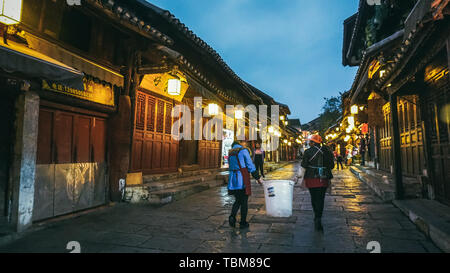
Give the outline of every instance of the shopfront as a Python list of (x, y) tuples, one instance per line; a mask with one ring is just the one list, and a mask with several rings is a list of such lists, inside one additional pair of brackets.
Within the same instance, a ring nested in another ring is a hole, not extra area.
[[(85, 78), (84, 83), (84, 90), (79, 90), (56, 84), (46, 80), (42, 80), (42, 86), (39, 113), (36, 163), (35, 196), (33, 214), (33, 221), (37, 221), (102, 205), (107, 202), (108, 176), (108, 119), (110, 110), (115, 107), (114, 90), (110, 84), (101, 84)], [(75, 106), (70, 106), (57, 98), (75, 97), (86, 102), (85, 107)], [(54, 94), (60, 94), (56, 97), (46, 97)], [(101, 107), (90, 107), (91, 103)]]

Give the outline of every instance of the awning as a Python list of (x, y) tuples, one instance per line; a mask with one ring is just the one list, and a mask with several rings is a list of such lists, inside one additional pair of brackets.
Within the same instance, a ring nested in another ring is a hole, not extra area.
[(120, 87), (124, 87), (124, 77), (118, 72), (99, 64), (87, 59), (61, 47), (46, 40), (37, 37), (27, 32), (26, 37), (27, 42), (32, 49), (40, 52), (56, 60), (65, 64), (69, 65), (75, 69), (84, 73), (92, 76), (116, 86)]
[(51, 80), (69, 87), (84, 90), (83, 81), (84, 74), (83, 73), (40, 53), (19, 44), (10, 41), (8, 44), (0, 43), (0, 68), (6, 72), (11, 73), (17, 72), (22, 73), (28, 76), (43, 79)]

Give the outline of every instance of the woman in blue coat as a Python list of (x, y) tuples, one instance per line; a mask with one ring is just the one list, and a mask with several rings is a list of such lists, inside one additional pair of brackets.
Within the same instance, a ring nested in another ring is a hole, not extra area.
[(235, 227), (236, 221), (236, 215), (240, 207), (241, 213), (240, 228), (248, 228), (249, 224), (246, 220), (248, 209), (248, 198), (251, 194), (251, 189), (250, 174), (256, 179), (259, 184), (261, 184), (261, 179), (253, 163), (248, 150), (243, 146), (244, 142), (235, 142), (232, 143), (232, 148), (229, 152), (228, 160), (229, 162), (229, 173), (228, 190), (230, 194), (235, 196), (235, 201), (232, 208), (231, 214), (229, 217), (229, 223), (231, 227)]

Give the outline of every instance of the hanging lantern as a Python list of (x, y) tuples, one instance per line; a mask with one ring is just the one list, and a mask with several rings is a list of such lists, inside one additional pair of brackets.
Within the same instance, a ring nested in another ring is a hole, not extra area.
[(349, 116), (348, 119), (348, 124), (351, 126), (349, 127), (354, 127), (355, 121), (353, 116)]
[(357, 105), (353, 105), (352, 107), (351, 105), (351, 114), (357, 114), (358, 112), (358, 106)]
[(242, 119), (244, 115), (244, 114), (243, 110), (236, 110), (235, 113), (235, 119)]
[(214, 103), (210, 103), (208, 106), (208, 111), (209, 115), (218, 115), (219, 111), (219, 107), (218, 105)]
[(178, 79), (169, 79), (168, 82), (168, 94), (170, 95), (177, 96), (181, 94), (181, 81)]
[(4, 24), (9, 25), (17, 24), (20, 22), (21, 18), (22, 4), (22, 0), (0, 0), (0, 22)]

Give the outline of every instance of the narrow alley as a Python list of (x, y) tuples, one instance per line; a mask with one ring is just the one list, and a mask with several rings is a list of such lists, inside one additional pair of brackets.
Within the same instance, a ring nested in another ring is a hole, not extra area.
[[(250, 228), (245, 230), (234, 229), (228, 226), (228, 216), (233, 200), (228, 194), (225, 186), (214, 188), (191, 196), (185, 199), (160, 207), (154, 207), (142, 205), (119, 204), (96, 212), (52, 223), (37, 231), (32, 232), (11, 244), (0, 247), (0, 252), (37, 252), (68, 253), (67, 244), (73, 240), (80, 243), (82, 253), (157, 253), (161, 252), (232, 253), (244, 252), (259, 253), (338, 253), (345, 252), (368, 253), (367, 244), (372, 241), (379, 242), (382, 253), (441, 252), (400, 211), (390, 203), (384, 203), (372, 193), (368, 187), (354, 177), (349, 170), (335, 171), (331, 195), (326, 196), (323, 222), (324, 226), (324, 233), (314, 232), (312, 220), (313, 216), (308, 192), (296, 185), (294, 195), (294, 205), (293, 216), (289, 218), (272, 218), (265, 216), (263, 187), (253, 184), (253, 194), (249, 200), (249, 216)], [(293, 179), (298, 163), (292, 163), (267, 175), (265, 179)]]

